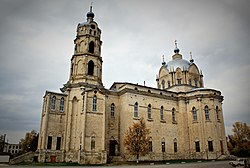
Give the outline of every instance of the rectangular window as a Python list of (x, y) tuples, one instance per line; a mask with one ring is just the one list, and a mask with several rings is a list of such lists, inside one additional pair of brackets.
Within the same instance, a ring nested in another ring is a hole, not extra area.
[(177, 150), (177, 142), (174, 142), (174, 151), (176, 154)]
[(52, 145), (52, 136), (48, 136), (47, 147), (47, 149), (51, 149)]
[(212, 141), (208, 141), (208, 150), (209, 152), (213, 152), (213, 142)]
[(199, 142), (200, 141), (196, 142), (195, 143), (196, 152), (200, 152), (200, 146)]
[(57, 137), (57, 139), (56, 150), (60, 150), (61, 144), (61, 137)]
[(221, 151), (222, 156), (224, 154), (223, 141), (220, 141)]
[(149, 152), (152, 152), (153, 151), (152, 142), (153, 141), (149, 141)]

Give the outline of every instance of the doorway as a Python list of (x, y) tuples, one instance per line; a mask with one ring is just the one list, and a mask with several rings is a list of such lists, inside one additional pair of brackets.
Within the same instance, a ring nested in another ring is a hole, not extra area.
[(115, 156), (116, 155), (116, 151), (115, 153), (116, 149), (116, 145), (118, 144), (116, 140), (110, 140), (109, 149), (109, 156)]
[(56, 156), (50, 156), (51, 162), (54, 163), (56, 162)]

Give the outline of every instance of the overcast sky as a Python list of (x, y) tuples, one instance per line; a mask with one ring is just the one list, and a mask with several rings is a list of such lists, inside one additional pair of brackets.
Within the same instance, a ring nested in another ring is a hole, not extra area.
[[(110, 87), (113, 82), (129, 82), (142, 84), (145, 80), (147, 86), (156, 87), (155, 77), (161, 65), (163, 53), (166, 62), (172, 59), (174, 47), (174, 40), (178, 40), (178, 47), (184, 59), (189, 60), (189, 52), (192, 51), (195, 62), (204, 74), (205, 87), (220, 90), (224, 96), (223, 111), (227, 134), (231, 133), (232, 124), (237, 121), (250, 123), (250, 20), (250, 0), (244, 0), (137, 0), (93, 0), (93, 11), (95, 15), (95, 19), (102, 31), (103, 82), (106, 88)], [(43, 97), (46, 90), (59, 92), (59, 88), (69, 79), (70, 61), (74, 47), (73, 41), (76, 35), (76, 24), (86, 21), (86, 14), (89, 10), (91, 0), (0, 0), (0, 134), (7, 134), (7, 139), (12, 143), (16, 143), (29, 131), (33, 129), (39, 131)]]

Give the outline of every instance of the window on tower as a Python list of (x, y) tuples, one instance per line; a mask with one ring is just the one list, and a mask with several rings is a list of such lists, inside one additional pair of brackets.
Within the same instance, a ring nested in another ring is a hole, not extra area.
[(89, 51), (90, 53), (94, 53), (94, 42), (92, 40), (89, 44)]
[(178, 85), (181, 85), (181, 79), (177, 79)]
[(94, 63), (91, 59), (88, 63), (88, 75), (92, 75), (93, 77), (94, 71)]
[(52, 147), (52, 136), (48, 136), (47, 145), (47, 149), (51, 149)]
[(111, 105), (111, 117), (114, 117), (115, 115), (115, 106), (113, 102)]
[(197, 79), (193, 80), (195, 81), (195, 86), (198, 87), (198, 83)]
[(51, 110), (55, 110), (56, 108), (56, 97), (54, 96), (52, 97)]
[(93, 98), (92, 103), (92, 111), (97, 111), (97, 99), (96, 94)]
[(168, 87), (170, 87), (170, 81), (168, 81)]
[(219, 109), (217, 105), (216, 108), (216, 117), (218, 122), (220, 120), (219, 115)]
[(162, 80), (162, 89), (165, 89), (165, 82), (166, 81)]
[(63, 96), (60, 100), (60, 112), (64, 112), (64, 99)]

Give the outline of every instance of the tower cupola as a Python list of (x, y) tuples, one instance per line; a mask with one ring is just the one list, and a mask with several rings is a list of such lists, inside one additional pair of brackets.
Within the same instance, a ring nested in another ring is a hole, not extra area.
[(86, 16), (87, 16), (87, 21), (93, 21), (94, 20), (94, 16), (95, 16), (93, 12), (92, 11), (92, 4), (90, 7), (90, 11), (88, 12)]

